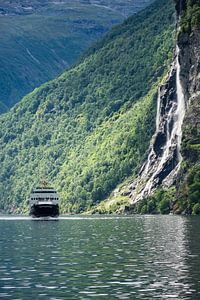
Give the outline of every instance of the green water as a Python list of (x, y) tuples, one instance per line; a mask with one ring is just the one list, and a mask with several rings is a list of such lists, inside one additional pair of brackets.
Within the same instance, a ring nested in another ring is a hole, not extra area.
[(0, 298), (7, 299), (87, 299), (200, 299), (200, 217), (150, 216), (134, 216), (130, 218), (62, 218), (58, 221), (33, 221), (28, 218), (0, 218)]

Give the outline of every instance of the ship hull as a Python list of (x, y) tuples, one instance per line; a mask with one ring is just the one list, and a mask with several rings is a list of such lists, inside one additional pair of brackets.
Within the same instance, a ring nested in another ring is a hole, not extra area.
[(30, 215), (33, 217), (39, 218), (42, 217), (53, 217), (55, 218), (59, 216), (59, 207), (58, 205), (46, 204), (38, 205), (40, 204), (35, 204), (31, 206), (30, 211)]

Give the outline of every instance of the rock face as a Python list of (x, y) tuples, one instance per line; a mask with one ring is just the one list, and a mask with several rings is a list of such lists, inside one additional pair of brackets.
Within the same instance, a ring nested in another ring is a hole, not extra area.
[[(189, 30), (182, 30), (182, 32), (178, 38), (178, 44), (180, 48), (181, 77), (183, 82), (184, 92), (187, 97), (187, 108), (182, 130), (183, 130), (182, 147), (181, 149), (184, 163), (182, 166), (182, 170), (179, 182), (177, 186), (177, 201), (174, 208), (175, 214), (177, 209), (187, 214), (200, 214), (200, 4), (198, 0), (190, 1), (178, 1), (184, 5), (184, 2), (188, 5), (187, 10), (187, 17), (184, 21), (188, 19), (190, 20), (190, 25)], [(186, 13), (179, 12), (186, 17)], [(192, 10), (193, 7), (196, 11), (195, 14)]]
[[(132, 203), (134, 203), (143, 198), (152, 194), (158, 186), (162, 186), (169, 187), (175, 184), (181, 189), (180, 182), (184, 181), (187, 176), (188, 170), (181, 167), (182, 161), (186, 162), (188, 167), (190, 167), (196, 164), (199, 165), (200, 157), (200, 63), (200, 30), (199, 25), (187, 32), (183, 32), (179, 26), (178, 20), (178, 37), (175, 56), (170, 72), (165, 84), (161, 86), (158, 94), (156, 131), (152, 139), (148, 154), (148, 158), (144, 163), (140, 171), (138, 178), (134, 183), (130, 185)], [(179, 21), (186, 8), (187, 4), (185, 0), (180, 0), (175, 2)]]
[(183, 143), (182, 152), (184, 160), (187, 161), (189, 167), (190, 166), (200, 163), (200, 153), (198, 145), (200, 145), (200, 28), (196, 28), (190, 35), (186, 33), (181, 35), (178, 42), (180, 49), (180, 58), (182, 69), (181, 76), (182, 74), (184, 89), (188, 99), (187, 104), (187, 110), (183, 126)]
[(157, 108), (156, 131), (152, 139), (147, 160), (142, 167), (136, 184), (131, 185), (133, 202), (136, 202), (145, 196), (151, 195), (159, 185), (171, 186), (176, 180), (182, 158), (180, 151), (180, 146), (182, 134), (181, 128), (185, 112), (185, 99), (183, 93), (182, 86), (180, 82), (179, 48), (177, 47), (174, 60), (172, 64), (171, 69), (165, 84), (161, 86), (158, 93)]

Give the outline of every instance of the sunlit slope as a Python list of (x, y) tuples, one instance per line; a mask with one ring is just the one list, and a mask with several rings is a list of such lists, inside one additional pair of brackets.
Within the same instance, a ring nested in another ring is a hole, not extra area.
[[(11, 106), (36, 87), (53, 78), (77, 61), (81, 53), (94, 41), (100, 37), (114, 25), (122, 22), (127, 14), (131, 14), (145, 6), (150, 0), (142, 0), (139, 7), (137, 2), (125, 0), (112, 1), (113, 4), (101, 1), (90, 2), (90, 1), (71, 0), (59, 1), (39, 1), (35, 0), (27, 1), (0, 1), (0, 101), (9, 107)], [(0, 106), (0, 112), (4, 111), (5, 107)]]
[(27, 197), (32, 186), (37, 184), (41, 177), (46, 176), (51, 183), (57, 188), (61, 195), (61, 207), (63, 212), (70, 211), (78, 212), (86, 209), (104, 199), (121, 182), (135, 171), (143, 159), (155, 126), (157, 88), (158, 82), (165, 72), (172, 56), (174, 24), (174, 7), (172, 1), (159, 0), (136, 16), (131, 17), (122, 25), (117, 27), (108, 34), (105, 39), (91, 49), (79, 65), (64, 73), (58, 78), (42, 86), (27, 96), (7, 114), (1, 116), (0, 127), (1, 167), (0, 171), (1, 185), (1, 209), (13, 211), (20, 207), (20, 210), (27, 210)]

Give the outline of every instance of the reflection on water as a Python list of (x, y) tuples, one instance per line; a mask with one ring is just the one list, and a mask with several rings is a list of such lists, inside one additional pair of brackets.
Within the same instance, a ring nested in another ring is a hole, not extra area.
[(5, 299), (89, 299), (93, 298), (102, 299), (200, 299), (200, 270), (199, 266), (200, 240), (198, 229), (200, 225), (200, 219), (169, 216), (135, 216), (128, 218), (94, 217), (86, 218), (76, 217), (60, 218), (58, 222), (34, 222), (28, 218), (20, 218), (0, 217), (0, 298)]

